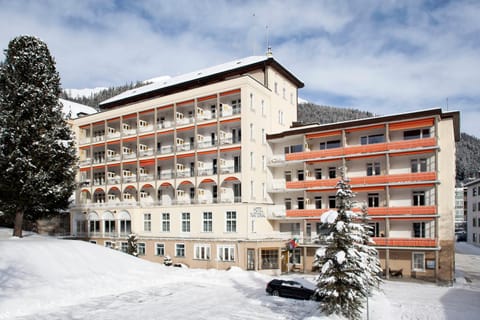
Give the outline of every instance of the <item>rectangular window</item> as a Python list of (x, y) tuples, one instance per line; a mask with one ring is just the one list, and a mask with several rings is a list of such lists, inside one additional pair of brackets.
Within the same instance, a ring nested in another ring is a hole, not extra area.
[(337, 171), (335, 167), (330, 167), (328, 168), (329, 172), (329, 178), (332, 179), (336, 178), (336, 173)]
[(477, 188), (475, 187), (473, 187), (472, 192), (472, 196), (476, 196), (477, 194)]
[(298, 181), (303, 181), (305, 179), (304, 170), (297, 170), (297, 177)]
[(425, 159), (411, 159), (411, 171), (412, 173), (421, 172), (427, 172), (427, 160)]
[(472, 226), (475, 227), (476, 227), (476, 220), (477, 222), (476, 218), (472, 218)]
[(425, 192), (423, 191), (414, 191), (413, 194), (413, 205), (416, 206), (424, 206), (425, 204)]
[(322, 207), (322, 197), (320, 196), (316, 196), (315, 199), (315, 208), (317, 209), (321, 209)]
[(151, 231), (151, 215), (150, 213), (146, 213), (145, 215), (144, 213), (144, 231)]
[(155, 255), (160, 256), (164, 256), (165, 254), (165, 245), (162, 243), (156, 243), (155, 246)]
[(146, 247), (145, 243), (138, 243), (137, 246), (138, 255), (140, 256), (144, 256), (146, 253)]
[(290, 210), (292, 209), (291, 198), (285, 198), (285, 204), (286, 210)]
[(341, 140), (331, 140), (333, 141), (320, 142), (319, 149), (320, 147), (320, 150), (330, 149), (335, 148), (339, 148), (341, 146), (340, 141)]
[(426, 237), (425, 222), (416, 222), (414, 223), (413, 224), (413, 237), (418, 238), (424, 238)]
[(368, 207), (379, 207), (379, 194), (377, 193), (369, 193), (368, 196)]
[(285, 177), (286, 182), (288, 182), (292, 181), (292, 175), (291, 171), (285, 171), (284, 175)]
[(322, 179), (322, 169), (320, 168), (315, 168), (315, 179), (319, 180)]
[(415, 271), (424, 271), (425, 269), (425, 254), (423, 253), (413, 252), (412, 255), (412, 270)]
[(213, 230), (213, 219), (212, 212), (204, 212), (203, 215), (203, 232), (212, 232)]
[(236, 232), (237, 218), (236, 212), (234, 211), (227, 211), (226, 214), (226, 232)]
[(218, 259), (221, 261), (235, 261), (235, 247), (232, 245), (219, 245), (218, 247), (217, 245)]
[(408, 140), (424, 138), (429, 138), (430, 136), (430, 130), (428, 129), (419, 129), (415, 130), (412, 130), (406, 131), (403, 133), (404, 137), (404, 140)]
[(175, 243), (175, 256), (178, 257), (185, 257), (185, 244), (181, 243), (177, 243), (176, 245)]
[(121, 242), (121, 251), (125, 253), (127, 253), (128, 249), (128, 242)]
[(367, 163), (367, 176), (380, 175), (381, 173), (381, 166), (379, 162), (375, 162), (373, 163)]
[(360, 138), (360, 141), (361, 145), (372, 144), (381, 143), (385, 142), (385, 138), (384, 134), (375, 134), (377, 135), (373, 135), (363, 136)]
[(278, 269), (279, 267), (279, 250), (277, 249), (262, 249), (261, 252), (261, 263), (262, 269)]
[(104, 246), (108, 248), (114, 248), (114, 244), (110, 241), (105, 241)]
[(190, 232), (190, 213), (186, 212), (183, 212), (182, 215), (182, 224), (181, 228), (182, 232)]
[(372, 237), (379, 237), (379, 223), (377, 222), (373, 223), (368, 223), (368, 227), (367, 225), (369, 235)]
[(298, 197), (297, 200), (297, 205), (298, 209), (305, 209), (305, 201), (303, 197)]
[(170, 214), (168, 213), (162, 213), (162, 232), (170, 232)]
[(284, 153), (287, 154), (294, 153), (303, 152), (303, 145), (301, 144), (297, 145), (293, 145), (284, 147)]
[(194, 259), (205, 260), (210, 260), (211, 248), (209, 244), (195, 244), (194, 247)]
[(295, 248), (290, 254), (290, 258), (289, 262), (293, 264), (301, 264), (301, 249), (299, 248)]
[(329, 208), (332, 209), (336, 208), (336, 196), (329, 196)]

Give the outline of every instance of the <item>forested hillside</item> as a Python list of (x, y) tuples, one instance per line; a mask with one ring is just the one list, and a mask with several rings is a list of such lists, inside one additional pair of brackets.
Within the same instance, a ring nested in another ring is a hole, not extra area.
[[(298, 105), (297, 117), (299, 121), (306, 123), (316, 123), (323, 124), (370, 117), (376, 116), (373, 113), (351, 108), (342, 108), (327, 106), (322, 106), (311, 103), (302, 103)], [(480, 139), (462, 132), (461, 141), (457, 142), (456, 167), (457, 172), (456, 176), (458, 184), (465, 182), (474, 177), (480, 172)], [(62, 98), (97, 108), (97, 110), (100, 102), (119, 94), (127, 90), (145, 85), (142, 82), (132, 83), (117, 87), (112, 87), (87, 97), (74, 98), (69, 96), (65, 90), (62, 94)]]

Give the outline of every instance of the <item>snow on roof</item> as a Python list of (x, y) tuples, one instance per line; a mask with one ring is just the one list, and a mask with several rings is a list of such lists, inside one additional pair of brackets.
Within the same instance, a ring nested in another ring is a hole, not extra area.
[(97, 110), (89, 106), (84, 105), (60, 98), (61, 99), (59, 99), (63, 106), (63, 110), (62, 110), (65, 115), (71, 114), (71, 119), (75, 119), (81, 116), (82, 115), (87, 115), (95, 113), (97, 113)]
[(252, 56), (236, 60), (208, 68), (199, 70), (174, 77), (165, 79), (164, 81), (155, 82), (149, 85), (129, 90), (111, 98), (101, 102), (100, 104), (105, 104), (125, 99), (134, 96), (153, 91), (186, 82), (223, 72), (246, 66), (260, 62), (265, 61), (270, 57), (267, 56)]

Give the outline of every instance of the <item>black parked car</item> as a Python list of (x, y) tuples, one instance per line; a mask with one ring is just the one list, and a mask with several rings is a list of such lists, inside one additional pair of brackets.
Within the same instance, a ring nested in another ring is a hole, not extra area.
[(300, 283), (296, 281), (288, 280), (273, 279), (267, 284), (266, 288), (266, 292), (271, 295), (297, 299), (309, 300), (313, 300), (320, 301), (321, 299), (316, 290), (313, 290), (305, 287)]

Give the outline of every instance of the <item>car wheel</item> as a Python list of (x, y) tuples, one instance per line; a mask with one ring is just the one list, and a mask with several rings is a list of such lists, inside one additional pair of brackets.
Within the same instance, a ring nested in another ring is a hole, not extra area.
[(279, 291), (277, 290), (275, 290), (272, 292), (272, 296), (279, 296)]

